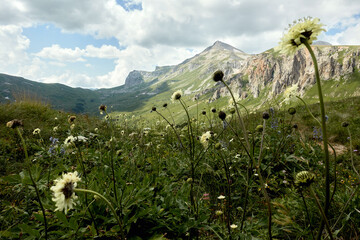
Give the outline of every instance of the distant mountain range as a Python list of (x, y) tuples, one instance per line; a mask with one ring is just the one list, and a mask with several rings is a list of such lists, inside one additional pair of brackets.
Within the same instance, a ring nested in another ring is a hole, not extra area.
[[(227, 90), (219, 83), (213, 82), (211, 78), (213, 72), (219, 69), (224, 71), (226, 80), (236, 95), (246, 105), (253, 108), (263, 107), (267, 102), (274, 100), (280, 100), (285, 89), (294, 84), (298, 84), (298, 91), (306, 98), (311, 99), (316, 96), (313, 87), (315, 82), (311, 57), (305, 50), (298, 51), (294, 56), (288, 57), (280, 55), (271, 49), (259, 54), (248, 54), (225, 43), (218, 41), (192, 58), (187, 59), (178, 65), (157, 67), (153, 72), (135, 70), (129, 73), (124, 85), (114, 88), (93, 90), (78, 88), (73, 88), (60, 84), (46, 84), (32, 81), (19, 77), (0, 74), (0, 103), (25, 99), (35, 99), (51, 104), (54, 108), (79, 113), (97, 113), (99, 104), (105, 104), (112, 107), (112, 111), (143, 112), (153, 105), (159, 105), (168, 100), (175, 90), (182, 89), (185, 96), (196, 97), (204, 102), (216, 102), (219, 98), (228, 96)], [(321, 76), (324, 81), (324, 90), (326, 94), (326, 99), (333, 100), (360, 95), (360, 46), (334, 46), (325, 42), (315, 42), (314, 51), (317, 56)]]

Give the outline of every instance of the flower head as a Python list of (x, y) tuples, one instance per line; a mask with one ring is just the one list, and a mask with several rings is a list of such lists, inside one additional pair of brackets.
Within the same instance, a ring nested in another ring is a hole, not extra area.
[(235, 229), (239, 226), (235, 224), (232, 224), (231, 223), (230, 228)]
[(180, 90), (176, 91), (172, 94), (171, 100), (174, 102), (177, 100), (179, 100), (182, 96), (182, 91)]
[(102, 105), (99, 106), (99, 110), (102, 111), (106, 111), (107, 107), (106, 106), (102, 104)]
[(12, 129), (19, 127), (23, 126), (23, 125), (22, 121), (17, 119), (14, 119), (12, 120), (8, 122), (7, 122), (6, 126), (10, 128), (14, 128)]
[(66, 138), (64, 142), (65, 147), (69, 147), (70, 146), (75, 142), (75, 138), (72, 136), (70, 136)]
[(295, 54), (298, 49), (304, 47), (304, 42), (307, 41), (310, 45), (315, 40), (316, 40), (318, 35), (323, 31), (326, 30), (322, 28), (324, 25), (320, 23), (318, 18), (312, 18), (308, 17), (308, 18), (299, 19), (298, 21), (294, 21), (294, 24), (289, 27), (288, 33), (283, 36), (280, 43), (278, 47), (275, 48), (275, 51), (279, 51), (284, 54), (290, 55)]
[(221, 200), (225, 199), (225, 196), (221, 195), (217, 197), (219, 198), (217, 199)]
[(70, 116), (68, 119), (69, 124), (71, 124), (76, 120), (76, 116)]
[(315, 175), (313, 173), (306, 171), (302, 171), (298, 173), (297, 172), (295, 179), (295, 185), (299, 187), (305, 186), (306, 187), (308, 186), (315, 181)]
[(211, 139), (211, 135), (212, 136), (210, 131), (208, 131), (202, 135), (200, 139), (201, 144), (203, 144), (204, 148), (207, 148), (208, 146), (209, 140)]
[(73, 208), (73, 206), (77, 204), (74, 202), (78, 197), (75, 195), (74, 190), (77, 186), (77, 182), (81, 180), (78, 176), (78, 174), (76, 171), (72, 173), (63, 174), (61, 178), (54, 180), (55, 185), (50, 188), (53, 193), (53, 197), (52, 199), (55, 203), (56, 207), (55, 211), (60, 211), (64, 210), (66, 215), (68, 210)]
[(34, 128), (33, 135), (36, 135), (40, 134), (41, 130), (39, 128), (36, 128), (35, 130)]

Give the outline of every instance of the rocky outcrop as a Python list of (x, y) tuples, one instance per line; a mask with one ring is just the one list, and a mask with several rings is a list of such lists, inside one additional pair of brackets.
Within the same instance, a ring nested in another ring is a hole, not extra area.
[(143, 75), (139, 72), (141, 71), (133, 70), (128, 75), (125, 81), (125, 87), (128, 88), (138, 85), (144, 82)]
[[(229, 78), (230, 85), (234, 91), (241, 99), (248, 95), (243, 93), (244, 86), (239, 83), (247, 81), (247, 89), (254, 97), (258, 97), (261, 91), (266, 87), (271, 90), (268, 94), (269, 97), (275, 96), (281, 93), (288, 87), (294, 84), (298, 84), (300, 93), (303, 93), (308, 86), (315, 84), (314, 67), (311, 57), (307, 50), (303, 49), (297, 52), (294, 56), (281, 56), (271, 50), (266, 52), (249, 57), (245, 60), (240, 68), (240, 73)], [(340, 78), (346, 78), (360, 69), (360, 50), (358, 47), (346, 46), (314, 46), (313, 49), (317, 59), (320, 74), (322, 81), (331, 80), (340, 80)], [(229, 95), (224, 86), (215, 90), (213, 98), (217, 98)]]

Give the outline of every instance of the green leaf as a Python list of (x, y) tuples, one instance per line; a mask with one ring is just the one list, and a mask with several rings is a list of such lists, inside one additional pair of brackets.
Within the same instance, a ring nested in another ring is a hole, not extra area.
[(36, 230), (29, 226), (25, 224), (19, 224), (19, 226), (18, 227), (24, 232), (30, 235), (31, 236), (38, 238), (40, 238), (40, 234), (38, 230)]
[(70, 226), (65, 214), (64, 213), (60, 211), (56, 211), (55, 214), (56, 216), (65, 226), (70, 227)]

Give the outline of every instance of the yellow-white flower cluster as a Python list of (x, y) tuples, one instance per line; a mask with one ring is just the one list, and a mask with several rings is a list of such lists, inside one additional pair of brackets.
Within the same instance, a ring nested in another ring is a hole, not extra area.
[(284, 35), (281, 40), (278, 47), (275, 48), (275, 51), (278, 51), (284, 54), (291, 55), (295, 54), (298, 49), (304, 47), (304, 42), (305, 40), (311, 45), (314, 40), (316, 40), (318, 35), (323, 31), (326, 31), (323, 28), (324, 25), (320, 23), (318, 18), (312, 18), (308, 17), (309, 18), (298, 19), (300, 20), (294, 22), (292, 26), (291, 24), (287, 34)]
[(289, 87), (285, 90), (283, 94), (284, 94), (284, 99), (281, 103), (289, 104), (296, 96), (300, 96), (298, 89), (298, 84), (293, 84), (293, 85)]
[(212, 136), (210, 131), (208, 131), (202, 135), (200, 139), (201, 144), (205, 147), (203, 148), (207, 148), (209, 143), (210, 138), (211, 140), (211, 136)]
[(181, 100), (180, 99), (182, 96), (182, 92), (183, 91), (179, 90), (177, 91), (176, 91), (172, 94), (171, 101), (174, 102), (177, 100)]
[(55, 203), (56, 207), (55, 211), (62, 211), (64, 210), (66, 215), (68, 210), (72, 209), (74, 205), (76, 205), (75, 201), (78, 197), (75, 195), (74, 190), (77, 186), (77, 182), (81, 180), (82, 179), (78, 177), (78, 173), (75, 171), (76, 172), (63, 174), (61, 178), (59, 178), (54, 181), (55, 185), (50, 188), (53, 193), (53, 197), (52, 199)]

